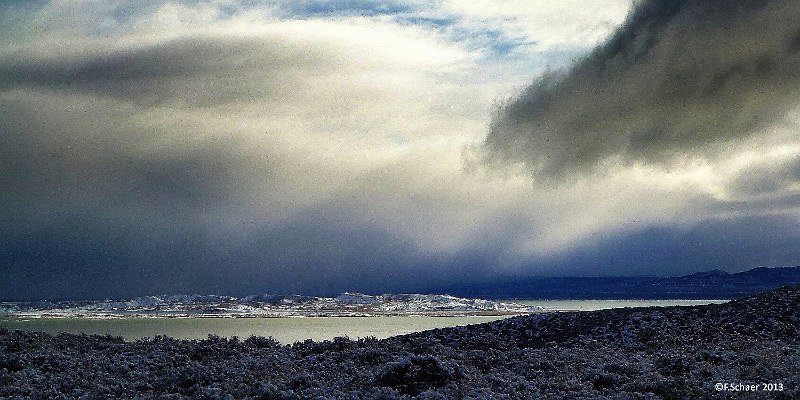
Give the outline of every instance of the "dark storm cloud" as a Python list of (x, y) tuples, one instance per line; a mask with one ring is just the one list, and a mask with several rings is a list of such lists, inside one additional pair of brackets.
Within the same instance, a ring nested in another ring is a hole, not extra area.
[(0, 153), (2, 210), (17, 207), (24, 212), (43, 209), (80, 209), (113, 210), (124, 215), (130, 209), (190, 215), (199, 209), (236, 205), (253, 192), (271, 188), (281, 174), (284, 182), (292, 179), (291, 160), (233, 127), (228, 132), (228, 117), (206, 111), (211, 107), (232, 104), (263, 104), (257, 111), (268, 115), (268, 103), (296, 90), (298, 78), (311, 69), (320, 74), (336, 63), (325, 53), (295, 48), (291, 43), (267, 36), (238, 38), (211, 35), (121, 47), (115, 42), (100, 42), (85, 50), (70, 49), (60, 52), (18, 50), (0, 63)]
[(107, 298), (123, 298), (159, 293), (222, 293), (236, 295), (259, 293), (297, 293), (315, 295), (333, 295), (346, 291), (360, 291), (372, 293), (418, 291), (422, 284), (432, 284), (478, 276), (487, 264), (482, 260), (469, 265), (455, 261), (450, 257), (420, 252), (413, 243), (382, 228), (366, 224), (345, 227), (330, 218), (331, 210), (320, 209), (274, 229), (252, 228), (246, 241), (230, 241), (195, 230), (191, 223), (148, 221), (150, 225), (113, 224), (90, 212), (50, 215), (48, 226), (29, 227), (19, 223), (12, 227), (0, 224), (0, 265), (0, 299)]
[(228, 102), (242, 102), (276, 94), (291, 87), (291, 76), (286, 73), (310, 70), (322, 71), (336, 62), (313, 52), (305, 52), (287, 43), (264, 37), (259, 39), (206, 37), (177, 39), (151, 45), (74, 54), (66, 57), (52, 57), (32, 56), (23, 53), (0, 61), (0, 91), (18, 88), (37, 88), (68, 92), (91, 93), (135, 102), (146, 105), (210, 106)]
[[(328, 294), (346, 290), (398, 290), (411, 287), (411, 282), (431, 265), (406, 238), (396, 237), (379, 226), (343, 226), (329, 217), (347, 213), (345, 205), (335, 210), (305, 209), (302, 215), (279, 223), (261, 215), (276, 203), (301, 202), (286, 188), (302, 183), (288, 170), (297, 163), (279, 154), (268, 154), (262, 147), (256, 156), (246, 143), (222, 139), (199, 141), (174, 139), (173, 125), (165, 122), (148, 127), (129, 122), (131, 110), (114, 101), (95, 102), (78, 98), (50, 103), (40, 95), (0, 97), (0, 256), (0, 299), (18, 299), (128, 297), (156, 293), (190, 292), (243, 294), (261, 292)], [(92, 117), (75, 118), (75, 109)], [(242, 212), (249, 214), (243, 222), (236, 218)], [(160, 141), (171, 143), (163, 148), (157, 148)]]
[[(411, 287), (411, 281), (432, 265), (406, 238), (394, 236), (381, 227), (358, 223), (346, 228), (330, 217), (348, 213), (344, 204), (340, 209), (303, 209), (303, 214), (279, 223), (261, 215), (276, 203), (301, 202), (286, 188), (302, 184), (289, 171), (296, 162), (260, 148), (256, 156), (246, 143), (222, 139), (193, 141), (188, 133), (186, 140), (175, 138), (174, 125), (163, 121), (152, 126), (129, 122), (131, 109), (116, 101), (94, 101), (78, 97), (51, 103), (47, 94), (0, 96), (0, 256), (0, 299), (18, 299), (128, 297), (156, 293), (194, 292), (243, 294), (261, 292), (328, 294), (346, 290), (390, 290)], [(249, 214), (243, 222), (236, 219), (241, 212)], [(75, 118), (75, 112), (91, 117)]]
[[(5, 98), (0, 100), (0, 165), (3, 171), (0, 179), (2, 204), (0, 210), (16, 209), (20, 213), (35, 214), (47, 210), (82, 210), (128, 212), (132, 210), (156, 210), (184, 214), (197, 208), (231, 200), (243, 188), (238, 178), (242, 170), (251, 168), (254, 164), (233, 140), (208, 140), (174, 139), (159, 150), (151, 137), (169, 138), (168, 125), (161, 127), (134, 126), (125, 122), (130, 116), (94, 113), (89, 118), (76, 118), (74, 113), (31, 100), (17, 101)], [(258, 164), (259, 175), (268, 179), (274, 161), (265, 155), (266, 161)], [(61, 106), (76, 107), (87, 113), (98, 111), (74, 98)], [(149, 150), (143, 142), (153, 147)]]
[[(356, 192), (334, 204), (324, 198), (323, 188), (350, 173), (321, 165), (302, 142), (311, 135), (297, 126), (316, 115), (295, 117), (278, 139), (264, 122), (277, 104), (294, 112), (305, 112), (335, 101), (332, 111), (337, 113), (352, 100), (332, 99), (331, 87), (348, 86), (340, 61), (353, 55), (328, 49), (288, 35), (262, 33), (256, 37), (232, 38), (210, 35), (131, 46), (102, 40), (82, 49), (79, 44), (59, 52), (27, 47), (0, 62), (0, 298), (126, 297), (163, 292), (194, 292), (244, 294), (265, 291), (284, 293), (332, 294), (343, 290), (397, 291), (410, 290), (421, 275), (432, 281), (449, 276), (439, 256), (420, 252), (410, 239), (392, 232), (378, 221), (361, 221), (351, 205), (361, 194)], [(347, 71), (359, 71), (353, 59)], [(277, 148), (289, 136), (292, 145)], [(353, 222), (343, 228), (342, 217)]]
[(783, 193), (797, 194), (797, 190), (800, 189), (800, 155), (777, 162), (769, 163), (767, 162), (757, 163), (741, 172), (729, 186), (729, 189), (734, 193), (741, 196), (766, 195), (779, 195)]
[(523, 162), (541, 178), (589, 172), (608, 159), (620, 159), (625, 162), (662, 163), (685, 154), (700, 155), (716, 145), (752, 135), (755, 131), (779, 120), (795, 105), (800, 94), (800, 3), (792, 0), (701, 1), (681, 0), (648, 0), (637, 4), (624, 25), (606, 42), (566, 72), (545, 76), (503, 107), (494, 120), (485, 144), (491, 161)]
[(800, 248), (795, 245), (800, 239), (800, 229), (795, 221), (781, 216), (767, 215), (728, 219), (714, 219), (692, 226), (654, 226), (607, 236), (603, 239), (579, 246), (544, 262), (543, 272), (550, 275), (572, 275), (593, 276), (604, 275), (637, 276), (647, 275), (662, 276), (672, 276), (710, 270), (717, 268), (732, 272), (745, 270), (758, 266), (783, 266), (796, 265), (800, 255)]

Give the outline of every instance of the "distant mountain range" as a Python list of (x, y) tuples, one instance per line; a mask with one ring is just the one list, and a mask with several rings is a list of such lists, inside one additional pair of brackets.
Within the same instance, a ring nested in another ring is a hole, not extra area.
[(545, 277), (507, 280), (446, 287), (436, 291), (451, 293), (458, 296), (500, 299), (730, 299), (751, 295), (787, 285), (800, 284), (800, 266), (774, 268), (760, 267), (737, 273), (729, 273), (718, 269), (675, 277)]

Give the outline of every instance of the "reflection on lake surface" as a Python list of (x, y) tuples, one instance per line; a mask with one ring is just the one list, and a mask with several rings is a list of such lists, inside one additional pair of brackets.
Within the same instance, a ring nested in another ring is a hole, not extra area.
[(371, 336), (381, 338), (437, 328), (480, 323), (493, 321), (505, 317), (445, 317), (400, 316), (396, 317), (319, 317), (297, 318), (131, 318), (109, 319), (79, 318), (37, 318), (33, 319), (7, 318), (0, 319), (0, 327), (56, 333), (62, 332), (96, 334), (109, 334), (131, 340), (158, 335), (164, 335), (185, 339), (204, 339), (210, 334), (225, 337), (271, 336), (282, 343), (291, 343), (307, 339), (320, 340), (331, 339), (338, 336), (346, 336), (352, 339)]

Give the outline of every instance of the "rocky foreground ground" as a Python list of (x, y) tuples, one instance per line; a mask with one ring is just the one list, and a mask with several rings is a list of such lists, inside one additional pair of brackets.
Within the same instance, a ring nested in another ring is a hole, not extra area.
[(230, 339), (212, 337), (197, 342), (162, 337), (128, 343), (114, 337), (0, 331), (0, 398), (143, 398), (366, 399), (421, 398), (427, 399), (630, 398), (702, 399), (707, 398), (800, 398), (800, 286), (792, 286), (725, 304), (690, 307), (621, 309), (589, 312), (551, 313), (517, 317), (481, 325), (434, 330), (382, 340), (339, 340), (282, 345), (268, 338)]

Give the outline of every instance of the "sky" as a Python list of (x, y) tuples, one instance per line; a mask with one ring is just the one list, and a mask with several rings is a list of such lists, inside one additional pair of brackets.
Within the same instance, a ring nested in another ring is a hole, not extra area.
[(800, 4), (791, 0), (756, 1), (606, 0), (268, 1), (246, 0), (193, 1), (36, 0), (0, 2), (0, 295), (6, 299), (119, 298), (160, 293), (256, 293), (423, 292), (458, 283), (541, 276), (671, 276), (718, 268), (733, 272), (759, 266), (800, 265)]

